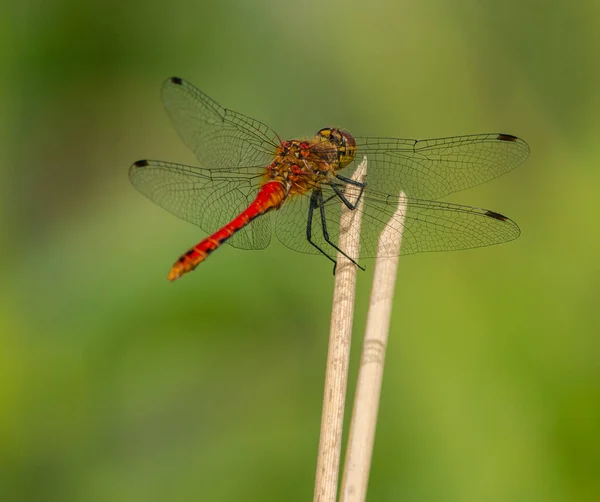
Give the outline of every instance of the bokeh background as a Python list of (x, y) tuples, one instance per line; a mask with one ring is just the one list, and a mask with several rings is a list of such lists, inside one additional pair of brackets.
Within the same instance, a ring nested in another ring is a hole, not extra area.
[[(510, 214), (522, 227), (522, 237), (507, 245), (463, 252), (412, 256), (401, 259), (369, 493), (371, 501), (551, 502), (594, 501), (600, 497), (600, 231), (600, 67), (598, 60), (600, 9), (598, 2), (464, 1), (285, 2), (236, 0), (207, 2), (33, 0), (3, 3), (0, 94), (0, 220), (2, 224), (0, 311), (0, 501), (306, 501), (312, 498), (333, 279), (327, 260), (291, 252), (276, 241), (264, 252), (245, 252), (226, 246), (192, 274), (173, 284), (165, 280), (172, 261), (205, 234), (149, 202), (128, 183), (127, 169), (134, 160), (152, 158), (194, 164), (194, 158), (177, 137), (159, 99), (160, 85), (171, 74), (185, 77), (223, 105), (266, 122), (284, 138), (312, 134), (325, 125), (341, 125), (360, 135), (427, 137), (494, 131), (516, 134), (529, 142), (533, 154), (523, 167), (497, 180), (449, 199)], [(356, 374), (373, 264), (359, 279), (351, 373)]]

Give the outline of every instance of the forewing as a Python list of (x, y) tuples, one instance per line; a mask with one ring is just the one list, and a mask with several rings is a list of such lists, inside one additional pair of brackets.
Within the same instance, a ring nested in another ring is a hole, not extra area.
[(529, 147), (523, 140), (508, 134), (491, 133), (422, 140), (385, 138), (356, 138), (357, 148), (356, 160), (347, 168), (342, 171), (344, 175), (350, 177), (359, 162), (366, 155), (369, 163), (367, 182), (370, 190), (388, 194), (397, 194), (403, 191), (409, 197), (419, 199), (438, 199), (451, 193), (469, 188), (491, 180), (515, 168), (525, 160), (529, 153)]
[(194, 152), (202, 167), (211, 168), (229, 168), (252, 166), (267, 166), (272, 160), (280, 143), (277, 134), (264, 124), (254, 119), (222, 107), (205, 94), (183, 79), (176, 77), (171, 77), (163, 84), (162, 95), (163, 102), (179, 135), (190, 149)]
[[(159, 161), (145, 160), (134, 163), (130, 168), (129, 175), (132, 184), (149, 199), (180, 218), (195, 224), (208, 233), (213, 233), (246, 209), (255, 198), (258, 191), (262, 174), (260, 169), (248, 168), (236, 170), (232, 172), (221, 169), (207, 169)], [(270, 243), (271, 229), (269, 214), (256, 219), (226, 242), (235, 247), (245, 249), (262, 249)]]

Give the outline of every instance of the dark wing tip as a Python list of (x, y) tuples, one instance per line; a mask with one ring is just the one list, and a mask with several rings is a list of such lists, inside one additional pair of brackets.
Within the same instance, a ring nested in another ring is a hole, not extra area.
[(509, 218), (499, 213), (492, 211), (489, 210), (485, 212), (485, 216), (486, 216), (502, 221), (509, 221)]
[(132, 166), (133, 167), (138, 168), (145, 167), (149, 165), (149, 162), (146, 160), (139, 160), (135, 162), (134, 162)]
[(172, 83), (176, 85), (183, 85), (183, 79), (179, 77), (172, 77), (168, 80)]
[(519, 237), (521, 233), (520, 229), (516, 222), (505, 216), (501, 214), (490, 210), (486, 210), (483, 214), (483, 216), (495, 219), (503, 223), (503, 229), (502, 234), (504, 237), (500, 242), (506, 242), (511, 241)]
[(504, 134), (500, 133), (499, 135), (498, 133), (497, 139), (503, 141), (517, 142), (519, 139), (519, 138), (513, 135), (508, 134)]

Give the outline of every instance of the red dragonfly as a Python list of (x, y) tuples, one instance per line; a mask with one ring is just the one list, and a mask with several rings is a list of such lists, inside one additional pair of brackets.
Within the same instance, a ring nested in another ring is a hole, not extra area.
[[(177, 216), (213, 233), (182, 255), (172, 267), (167, 279), (174, 280), (192, 270), (225, 242), (242, 249), (263, 249), (270, 243), (272, 217), (266, 214), (276, 209), (275, 234), (284, 245), (299, 252), (322, 254), (335, 263), (334, 252), (346, 253), (337, 246), (341, 206), (362, 212), (360, 258), (374, 257), (377, 252), (378, 236), (397, 209), (402, 193), (406, 194), (407, 211), (403, 222), (392, 226), (402, 234), (401, 254), (465, 249), (502, 243), (518, 238), (520, 231), (516, 223), (497, 212), (434, 200), (454, 192), (478, 185), (510, 171), (526, 159), (530, 150), (524, 141), (509, 134), (493, 133), (420, 140), (364, 137), (355, 137), (345, 130), (329, 127), (322, 129), (312, 138), (284, 141), (268, 127), (257, 120), (222, 107), (187, 81), (173, 76), (162, 87), (163, 102), (180, 136), (196, 155), (201, 167), (141, 159), (131, 166), (129, 173), (132, 184), (144, 195)], [(367, 156), (368, 169), (365, 183), (353, 180), (352, 175), (363, 156)]]

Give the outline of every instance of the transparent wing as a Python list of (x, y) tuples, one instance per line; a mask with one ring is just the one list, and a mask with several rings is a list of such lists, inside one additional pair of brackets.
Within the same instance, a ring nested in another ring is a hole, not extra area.
[(259, 121), (222, 107), (205, 94), (183, 79), (176, 77), (171, 77), (163, 83), (162, 96), (164, 105), (179, 135), (189, 148), (194, 152), (202, 167), (232, 169), (237, 167), (258, 166), (266, 167), (273, 159), (276, 149), (280, 144), (280, 140), (276, 133)]
[[(241, 168), (230, 171), (223, 169), (207, 169), (159, 161), (143, 160), (135, 163), (130, 167), (129, 176), (132, 184), (143, 194), (154, 202), (175, 215), (198, 226), (208, 233), (212, 233), (231, 221), (236, 216), (246, 209), (255, 198), (258, 192), (262, 174), (262, 168)], [(233, 246), (244, 249), (261, 249), (269, 245), (271, 234), (271, 219), (268, 214), (255, 220), (226, 241)]]
[(423, 199), (438, 199), (451, 193), (469, 188), (491, 180), (515, 168), (525, 160), (529, 153), (529, 147), (524, 141), (512, 135), (496, 133), (489, 133), (423, 140), (384, 138), (356, 138), (357, 148), (356, 160), (340, 173), (350, 177), (358, 164), (366, 154), (368, 161), (367, 183), (370, 189), (377, 192), (396, 194), (402, 191), (412, 198)]
[[(407, 212), (403, 223), (398, 219), (390, 220), (396, 211), (401, 199), (397, 196), (365, 190), (363, 197), (360, 245), (360, 258), (368, 258), (377, 256), (378, 237), (386, 224), (395, 232), (402, 233), (401, 255), (437, 251), (453, 251), (499, 244), (518, 238), (520, 231), (516, 223), (503, 215), (489, 210), (443, 202), (406, 198)], [(318, 250), (309, 243), (306, 237), (306, 231), (310, 201), (309, 196), (298, 196), (287, 201), (276, 216), (276, 235), (284, 245), (299, 252), (319, 254)], [(331, 240), (337, 244), (338, 240), (342, 203), (329, 186), (323, 186), (325, 224)], [(316, 208), (312, 220), (312, 237), (314, 242), (335, 257), (337, 252), (325, 241), (320, 210)], [(358, 196), (358, 188), (350, 186), (346, 196), (352, 201)]]

